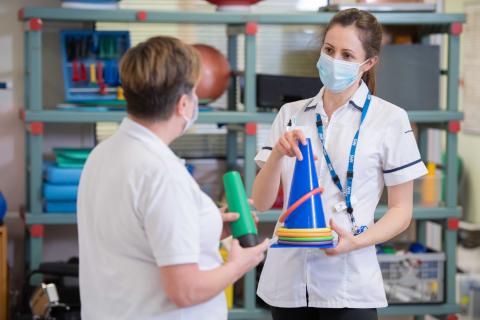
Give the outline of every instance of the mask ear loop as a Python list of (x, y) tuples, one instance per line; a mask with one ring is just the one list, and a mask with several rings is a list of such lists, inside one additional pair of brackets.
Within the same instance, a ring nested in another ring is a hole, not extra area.
[[(359, 65), (359, 70), (360, 72), (360, 68), (369, 61), (370, 61), (371, 58), (367, 58), (366, 60)], [(362, 71), (361, 77), (360, 75), (359, 78), (362, 79), (364, 75), (365, 71)]]

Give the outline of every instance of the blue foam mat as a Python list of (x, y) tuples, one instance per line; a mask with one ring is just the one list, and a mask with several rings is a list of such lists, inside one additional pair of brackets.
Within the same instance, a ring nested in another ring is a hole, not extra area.
[(48, 201), (52, 200), (59, 201), (76, 201), (78, 189), (78, 185), (56, 185), (48, 183), (44, 183), (43, 188), (43, 195), (44, 199)]
[(79, 185), (80, 177), (82, 172), (82, 168), (61, 168), (56, 165), (49, 165), (46, 170), (46, 181), (53, 184), (75, 185)]
[(44, 207), (46, 213), (76, 213), (76, 201), (46, 201)]

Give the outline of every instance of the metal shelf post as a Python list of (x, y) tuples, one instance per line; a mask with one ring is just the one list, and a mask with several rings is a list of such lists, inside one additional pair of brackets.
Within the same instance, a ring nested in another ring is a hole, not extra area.
[[(227, 134), (227, 166), (228, 170), (236, 169), (237, 163), (236, 165), (238, 153), (237, 150), (237, 131), (228, 129)], [(227, 54), (229, 63), (231, 70), (236, 71), (238, 68), (238, 35), (234, 33), (230, 33), (227, 26)], [(228, 90), (228, 111), (237, 111), (237, 75), (230, 76), (230, 82)]]

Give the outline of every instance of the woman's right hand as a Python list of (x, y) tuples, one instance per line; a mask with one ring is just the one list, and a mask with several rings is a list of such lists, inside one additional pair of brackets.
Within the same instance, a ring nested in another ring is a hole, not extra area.
[(273, 152), (275, 152), (281, 156), (297, 157), (298, 160), (303, 160), (302, 154), (298, 146), (298, 140), (304, 145), (307, 143), (306, 138), (302, 131), (298, 129), (294, 129), (294, 130), (286, 132), (281, 136), (273, 148)]
[(228, 263), (234, 266), (237, 272), (238, 270), (238, 278), (239, 278), (259, 264), (264, 258), (264, 252), (268, 249), (269, 245), (269, 239), (267, 238), (261, 243), (256, 246), (247, 248), (242, 248), (239, 243), (238, 239), (233, 239), (232, 243), (232, 247), (229, 253), (228, 259)]

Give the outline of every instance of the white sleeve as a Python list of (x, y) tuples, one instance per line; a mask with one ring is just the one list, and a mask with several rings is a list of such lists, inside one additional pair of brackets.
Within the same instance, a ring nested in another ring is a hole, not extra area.
[(268, 135), (268, 139), (266, 140), (266, 144), (260, 147), (260, 151), (257, 154), (254, 159), (256, 163), (261, 168), (267, 160), (271, 153), (273, 148), (283, 133), (285, 132), (287, 123), (285, 123), (284, 108), (283, 106), (276, 116), (271, 127)]
[(191, 190), (181, 178), (169, 173), (164, 173), (152, 178), (149, 188), (151, 193), (146, 198), (143, 223), (145, 232), (152, 251), (158, 266), (163, 266), (192, 263), (198, 263), (200, 254), (199, 225), (199, 215), (195, 200)]
[(404, 183), (420, 177), (426, 174), (427, 170), (421, 158), (414, 134), (409, 121), (407, 112), (401, 109), (401, 113), (390, 122), (383, 144), (383, 175), (386, 186), (392, 186)]

